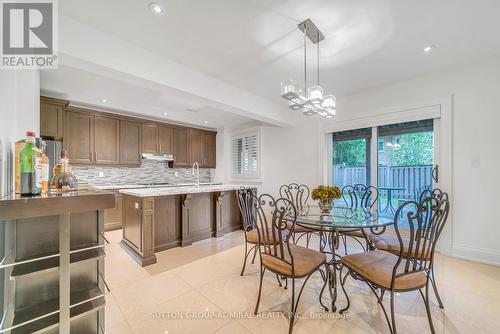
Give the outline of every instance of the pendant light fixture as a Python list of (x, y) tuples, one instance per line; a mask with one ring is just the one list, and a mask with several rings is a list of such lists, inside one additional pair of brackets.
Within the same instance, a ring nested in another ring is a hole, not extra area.
[[(336, 97), (332, 94), (325, 95), (320, 83), (319, 59), (320, 55), (319, 44), (325, 37), (312, 21), (309, 19), (298, 25), (298, 29), (304, 33), (304, 83), (302, 91), (299, 89), (297, 84), (291, 79), (281, 83), (281, 97), (288, 101), (290, 109), (302, 111), (304, 115), (313, 115), (317, 114), (327, 119), (334, 118), (336, 111)], [(317, 67), (317, 79), (316, 84), (308, 86), (307, 77), (307, 38), (316, 45)]]

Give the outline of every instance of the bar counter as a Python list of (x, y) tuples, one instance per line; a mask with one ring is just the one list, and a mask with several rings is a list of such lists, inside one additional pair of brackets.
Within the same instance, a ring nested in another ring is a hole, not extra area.
[(2, 320), (0, 324), (0, 331), (13, 334), (26, 333), (104, 333), (104, 314), (106, 287), (104, 272), (105, 240), (103, 233), (103, 210), (114, 206), (114, 193), (89, 189), (82, 189), (72, 193), (57, 193), (31, 197), (23, 197), (13, 194), (0, 198), (0, 316)]

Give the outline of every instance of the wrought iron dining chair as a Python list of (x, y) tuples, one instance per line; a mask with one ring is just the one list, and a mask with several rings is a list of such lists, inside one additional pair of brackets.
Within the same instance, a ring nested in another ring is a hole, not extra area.
[[(374, 248), (392, 253), (398, 255), (400, 251), (400, 245), (399, 241), (397, 237), (385, 234), (378, 235), (374, 234), (370, 234), (368, 237), (370, 241)], [(431, 189), (426, 188), (422, 190), (422, 192), (417, 196), (420, 202), (427, 197), (432, 197), (436, 198), (440, 201), (444, 200), (449, 201), (448, 194), (440, 189), (439, 188)], [(442, 300), (439, 294), (436, 282), (434, 270), (434, 266), (431, 266), (430, 274), (431, 272), (430, 280), (437, 300), (440, 308), (443, 309), (444, 307)], [(408, 238), (403, 238), (403, 256), (406, 257), (408, 253), (408, 248), (409, 242)], [(399, 215), (403, 216), (405, 211), (401, 210)]]
[[(345, 282), (348, 276), (364, 281), (370, 288), (375, 295), (382, 309), (391, 333), (396, 333), (396, 321), (394, 308), (395, 302), (395, 292), (406, 292), (418, 290), (425, 304), (429, 325), (432, 333), (435, 333), (430, 309), (429, 294), (429, 288), (436, 244), (446, 223), (450, 207), (447, 195), (440, 198), (433, 196), (423, 198), (420, 202), (410, 201), (402, 204), (395, 213), (394, 222), (394, 227), (399, 244), (398, 254), (380, 250), (343, 256), (342, 261), (343, 267), (347, 267), (347, 272), (343, 279), (341, 274), (341, 282), (342, 288), (345, 293)], [(383, 302), (383, 296), (386, 291), (390, 292), (390, 309), (391, 317), (390, 321)], [(407, 244), (403, 238), (401, 229), (408, 225), (409, 238)], [(376, 291), (377, 287), (381, 289), (380, 297)], [(401, 211), (405, 212), (404, 217), (399, 216)], [(349, 297), (348, 306), (339, 313), (345, 312), (349, 306)], [(425, 296), (421, 289), (425, 289)]]
[[(291, 308), (289, 314), (289, 333), (292, 333), (298, 305), (301, 295), (306, 284), (311, 275), (322, 267), (326, 261), (326, 255), (318, 251), (296, 245), (291, 240), (291, 234), (288, 229), (290, 225), (294, 228), (296, 223), (297, 215), (297, 211), (293, 203), (289, 200), (285, 198), (274, 199), (271, 195), (263, 194), (258, 197), (253, 195), (253, 203), (257, 219), (256, 228), (258, 233), (260, 248), (260, 260), (261, 265), (259, 291), (254, 313), (257, 316), (261, 297), (263, 277), (266, 270), (274, 273), (277, 275), (291, 279), (292, 283), (292, 289)], [(306, 278), (297, 296), (295, 294), (295, 280), (302, 278)]]
[[(259, 244), (258, 236), (256, 228), (255, 219), (256, 218), (254, 214), (252, 201), (254, 200), (254, 190), (250, 188), (241, 187), (237, 192), (238, 204), (242, 217), (244, 234), (245, 238), (245, 254), (243, 266), (241, 271), (240, 276), (243, 276), (249, 254), (254, 251), (252, 262), (252, 264), (254, 263), (258, 249), (258, 242)], [(252, 246), (248, 249), (249, 245)]]
[[(354, 185), (347, 185), (342, 188), (342, 196), (347, 208), (352, 209), (364, 208), (371, 210), (377, 201), (379, 196), (379, 193), (377, 188), (373, 186), (367, 186), (363, 184), (356, 184)], [(369, 250), (369, 241), (367, 233), (362, 229), (350, 229), (345, 228), (337, 230), (341, 235), (344, 246), (344, 252), (347, 256), (347, 237), (350, 237), (359, 243), (364, 251)], [(364, 240), (365, 244), (364, 245), (359, 239)]]
[[(283, 185), (279, 189), (279, 194), (281, 198), (285, 198), (289, 200), (294, 206), (297, 211), (298, 215), (306, 213), (309, 208), (307, 201), (310, 195), (310, 191), (308, 187), (304, 184), (300, 185), (296, 183), (292, 183)], [(290, 224), (287, 229), (292, 233), (292, 240), (296, 245), (303, 236), (307, 237), (306, 238), (306, 247), (309, 247), (311, 236), (316, 231), (300, 226), (295, 226), (295, 230), (294, 228), (293, 231)]]

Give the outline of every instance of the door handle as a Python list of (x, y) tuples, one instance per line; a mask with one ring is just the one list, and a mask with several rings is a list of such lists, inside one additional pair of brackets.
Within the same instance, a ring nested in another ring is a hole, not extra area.
[(435, 165), (435, 166), (432, 170), (431, 174), (434, 181), (434, 182), (438, 183), (439, 181), (439, 169), (438, 165)]

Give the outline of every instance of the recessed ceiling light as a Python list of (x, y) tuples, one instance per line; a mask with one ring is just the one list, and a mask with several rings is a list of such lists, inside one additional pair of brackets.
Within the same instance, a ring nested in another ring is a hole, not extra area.
[(426, 53), (428, 53), (432, 51), (435, 47), (435, 45), (429, 45), (425, 47), (424, 47), (423, 51)]
[(106, 103), (107, 101), (107, 99), (103, 98), (101, 100), (102, 103)]
[(154, 13), (156, 14), (160, 14), (164, 12), (164, 11), (160, 4), (155, 2), (151, 2), (149, 5), (150, 10)]
[(207, 122), (205, 119), (204, 124), (208, 124), (208, 120)]
[(163, 115), (166, 116), (169, 114), (166, 112), (164, 112)]

